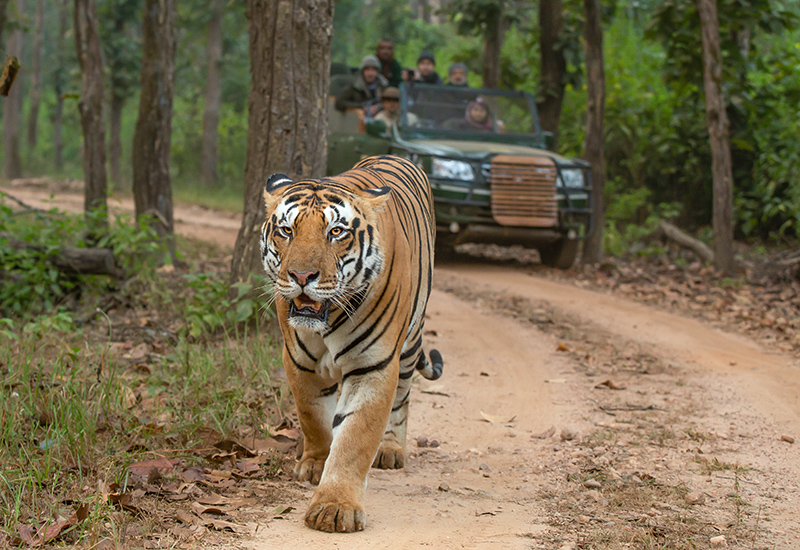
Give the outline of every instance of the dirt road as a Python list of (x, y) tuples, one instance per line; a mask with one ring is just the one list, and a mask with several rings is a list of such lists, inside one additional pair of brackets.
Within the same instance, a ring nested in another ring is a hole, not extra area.
[[(303, 526), (302, 518), (313, 488), (287, 483), (284, 504), (296, 510), (261, 524), (251, 540), (240, 541), (239, 548), (263, 549), (490, 548), (703, 548), (800, 549), (800, 443), (790, 443), (800, 435), (800, 367), (796, 360), (765, 350), (747, 339), (611, 295), (593, 292), (512, 267), (463, 260), (438, 265), (426, 323), (427, 346), (440, 349), (445, 359), (445, 375), (437, 382), (417, 381), (412, 396), (409, 436), (410, 458), (404, 471), (371, 471), (367, 496), (367, 529), (351, 535), (317, 533)], [(177, 231), (232, 246), (239, 223), (232, 217), (176, 207)], [(14, 195), (37, 207), (38, 197), (14, 190)], [(428, 446), (418, 446), (417, 438), (427, 438)]]
[[(664, 313), (624, 300), (552, 282), (506, 267), (468, 263), (439, 266), (426, 324), (429, 346), (436, 346), (446, 358), (445, 376), (435, 383), (420, 382), (413, 397), (409, 432), (412, 455), (409, 467), (399, 472), (372, 471), (369, 482), (366, 531), (351, 536), (316, 533), (302, 526), (302, 515), (312, 490), (303, 488), (292, 503), (298, 510), (292, 519), (271, 521), (249, 547), (255, 548), (331, 548), (682, 548), (687, 547), (800, 548), (796, 520), (800, 511), (798, 447), (779, 440), (782, 434), (800, 434), (799, 366), (739, 337), (704, 327), (696, 321)], [(415, 447), (417, 437), (439, 440), (439, 448)]]

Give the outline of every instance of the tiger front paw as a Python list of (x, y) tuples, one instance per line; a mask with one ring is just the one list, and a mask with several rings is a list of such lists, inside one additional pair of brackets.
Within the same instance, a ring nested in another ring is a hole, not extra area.
[(314, 457), (303, 457), (296, 465), (294, 469), (294, 476), (299, 482), (307, 481), (315, 485), (318, 485), (324, 469), (325, 459), (322, 459)]
[(366, 515), (363, 507), (355, 503), (319, 500), (315, 498), (305, 515), (305, 524), (310, 528), (326, 532), (337, 532), (344, 533), (364, 530), (366, 520)]
[(384, 441), (381, 444), (377, 454), (373, 462), (372, 467), (382, 469), (400, 469), (404, 467), (405, 459), (405, 450), (397, 443)]

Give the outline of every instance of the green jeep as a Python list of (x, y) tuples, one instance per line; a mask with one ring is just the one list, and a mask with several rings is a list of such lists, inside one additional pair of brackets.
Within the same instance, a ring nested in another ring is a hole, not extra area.
[[(332, 175), (346, 171), (365, 156), (391, 154), (409, 158), (426, 171), (431, 183), (435, 204), (438, 247), (471, 242), (523, 246), (537, 249), (545, 265), (566, 269), (575, 262), (579, 240), (590, 234), (592, 221), (590, 166), (583, 160), (566, 158), (546, 149), (546, 135), (540, 127), (533, 97), (523, 92), (418, 84), (402, 84), (400, 92), (400, 124), (387, 127), (383, 122), (360, 119), (357, 112), (340, 113), (330, 106), (327, 174)], [(489, 119), (479, 127), (467, 114), (476, 102), (488, 107)]]

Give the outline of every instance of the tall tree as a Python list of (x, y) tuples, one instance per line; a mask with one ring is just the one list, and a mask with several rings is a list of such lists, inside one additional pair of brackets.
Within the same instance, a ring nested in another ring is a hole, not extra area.
[(704, 85), (706, 112), (706, 123), (709, 134), (712, 153), (714, 261), (715, 268), (722, 273), (731, 274), (735, 269), (734, 248), (733, 196), (733, 182), (729, 130), (723, 86), (723, 61), (721, 53), (718, 16), (716, 0), (697, 0), (697, 4), (701, 25), (703, 51)]
[(560, 35), (563, 24), (562, 6), (562, 0), (539, 0), (539, 22), (540, 32), (539, 39), (541, 56), (540, 63), (540, 87), (537, 99), (537, 104), (540, 122), (543, 129), (552, 133), (557, 141), (559, 123), (563, 101), (565, 84), (566, 62), (563, 50), (560, 44)]
[(138, 32), (141, 10), (142, 0), (104, 0), (99, 6), (103, 50), (109, 74), (109, 167), (111, 180), (116, 187), (130, 189), (123, 181), (121, 170), (122, 145), (121, 132), (122, 113), (125, 104), (140, 80), (139, 58), (141, 53)]
[(510, 23), (518, 20), (517, 12), (514, 8), (507, 6), (509, 0), (464, 0), (459, 2), (450, 2), (443, 8), (457, 25), (459, 34), (480, 36), (483, 41), (483, 86), (489, 88), (495, 88), (499, 86), (500, 80), (500, 56), (503, 45), (506, 30)]
[(221, 100), (222, 78), (221, 72), (222, 66), (222, 32), (223, 0), (213, 0), (207, 34), (207, 78), (205, 92), (205, 108), (203, 122), (202, 145), (202, 166), (201, 177), (205, 183), (211, 185), (217, 183), (217, 142)]
[(603, 54), (603, 35), (601, 23), (601, 9), (600, 0), (584, 0), (585, 26), (585, 57), (587, 80), (587, 125), (583, 158), (591, 163), (593, 212), (594, 218), (593, 230), (584, 243), (583, 260), (588, 263), (600, 262), (603, 257), (603, 230), (605, 221), (604, 212), (605, 206), (603, 201), (605, 172), (604, 143), (605, 80)]
[[(9, 179), (17, 178), (22, 176), (22, 165), (20, 153), (20, 131), (24, 91), (23, 86), (24, 73), (20, 71), (3, 105), (3, 125), (4, 149), (5, 177)], [(9, 34), (5, 51), (6, 55), (22, 59), (23, 41), (23, 29), (20, 20)], [(18, 19), (24, 15), (24, 0), (15, 0), (14, 5)]]
[(158, 235), (167, 238), (174, 256), (174, 230), (173, 209), (169, 163), (174, 86), (174, 71), (176, 47), (176, 0), (145, 0), (142, 30), (143, 40), (141, 71), (141, 90), (138, 117), (134, 136), (133, 159), (133, 187), (136, 218), (152, 217)]
[(37, 0), (34, 28), (34, 38), (31, 77), (31, 85), (27, 135), (28, 159), (32, 155), (37, 143), (37, 138), (38, 118), (42, 86), (42, 65), (41, 61), (44, 33), (44, 8), (45, 0)]
[(63, 145), (62, 132), (63, 122), (64, 92), (68, 78), (65, 55), (65, 46), (68, 29), (68, 13), (70, 0), (62, 0), (58, 3), (59, 19), (58, 35), (56, 39), (57, 51), (56, 67), (53, 73), (53, 81), (56, 102), (54, 111), (53, 130), (54, 163), (56, 171), (61, 171), (64, 165), (63, 160)]
[(9, 3), (9, 0), (0, 0), (0, 44), (2, 44), (3, 33), (7, 19), (7, 7)]
[(244, 217), (237, 239), (232, 264), (232, 277), (238, 280), (249, 279), (252, 273), (262, 274), (259, 235), (264, 216), (263, 189), (268, 175), (280, 171), (292, 177), (319, 177), (325, 174), (327, 141), (326, 135), (331, 36), (332, 32), (333, 0), (248, 0), (247, 9), (249, 21), (251, 80), (249, 100), (248, 143), (245, 185)]
[(74, 9), (74, 23), (77, 54), (81, 71), (81, 97), (78, 104), (83, 134), (83, 164), (85, 184), (84, 193), (84, 209), (87, 213), (100, 209), (107, 209), (107, 184), (105, 138), (105, 129), (103, 115), (103, 68), (96, 8), (94, 0), (75, 0)]

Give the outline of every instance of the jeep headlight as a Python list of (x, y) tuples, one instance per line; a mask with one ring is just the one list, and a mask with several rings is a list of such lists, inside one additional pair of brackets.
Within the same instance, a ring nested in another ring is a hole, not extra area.
[(432, 162), (432, 173), (434, 177), (464, 181), (472, 181), (476, 178), (472, 167), (468, 162), (457, 160), (433, 157)]
[(580, 188), (584, 187), (584, 179), (583, 170), (576, 168), (562, 168), (559, 172), (558, 185), (559, 187), (574, 188)]

